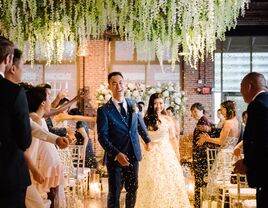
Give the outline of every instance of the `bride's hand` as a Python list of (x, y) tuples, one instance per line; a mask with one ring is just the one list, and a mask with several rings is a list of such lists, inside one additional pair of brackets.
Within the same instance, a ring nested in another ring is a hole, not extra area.
[(151, 144), (149, 143), (145, 144), (144, 143), (144, 147), (146, 151), (150, 151), (151, 149)]

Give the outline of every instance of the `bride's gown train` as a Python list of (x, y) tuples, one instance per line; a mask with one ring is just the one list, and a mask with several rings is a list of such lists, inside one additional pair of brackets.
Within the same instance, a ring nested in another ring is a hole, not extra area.
[(190, 204), (188, 196), (187, 188), (185, 184), (183, 173), (181, 166), (179, 162), (173, 149), (172, 145), (169, 140), (169, 122), (163, 119), (162, 123), (159, 125), (159, 129), (156, 131), (148, 131), (151, 139), (152, 149), (148, 152), (143, 150), (143, 158), (140, 163), (139, 174), (139, 186), (137, 195), (137, 199), (135, 208), (190, 208)]

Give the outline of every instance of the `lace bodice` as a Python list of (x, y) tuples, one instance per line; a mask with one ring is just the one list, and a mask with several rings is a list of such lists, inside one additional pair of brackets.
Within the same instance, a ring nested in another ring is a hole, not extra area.
[(158, 130), (156, 131), (148, 131), (149, 135), (151, 139), (151, 142), (153, 145), (159, 143), (166, 141), (170, 140), (169, 139), (169, 129), (170, 125), (168, 120), (164, 119), (162, 119), (162, 120), (159, 126), (158, 125)]

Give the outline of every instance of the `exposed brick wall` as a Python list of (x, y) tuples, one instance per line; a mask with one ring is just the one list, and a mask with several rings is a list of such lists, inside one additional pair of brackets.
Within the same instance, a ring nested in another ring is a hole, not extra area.
[[(89, 54), (86, 56), (84, 61), (85, 65), (85, 71), (83, 68), (83, 57), (77, 57), (78, 69), (78, 87), (79, 85), (81, 90), (84, 87), (89, 89), (89, 93), (85, 100), (85, 103), (81, 105), (84, 106), (84, 115), (94, 116), (96, 115), (97, 103), (95, 98), (96, 92), (101, 83), (106, 82), (108, 73), (107, 65), (109, 56), (109, 52), (108, 48), (109, 46), (109, 42), (105, 40), (90, 40), (88, 43)], [(94, 150), (98, 160), (102, 158), (103, 150), (97, 141), (96, 127), (95, 123), (90, 123), (89, 125), (91, 129), (91, 133), (90, 137), (94, 145)], [(83, 70), (85, 73), (83, 75)]]
[[(83, 73), (83, 57), (78, 57), (78, 67), (79, 85), (81, 89), (85, 83), (85, 87), (88, 87), (89, 89), (88, 105), (94, 109), (96, 110), (97, 106), (96, 99), (95, 100), (96, 91), (100, 85), (101, 83), (106, 82), (107, 78), (108, 68), (107, 70), (107, 65), (109, 56), (109, 52), (108, 48), (109, 46), (109, 42), (105, 40), (90, 40), (88, 43), (89, 54), (85, 58), (85, 76)], [(86, 114), (92, 115), (94, 113), (92, 112), (87, 112)]]
[[(207, 117), (211, 120), (212, 120), (213, 105), (213, 98), (212, 94), (207, 95), (199, 94), (196, 90), (198, 86), (202, 86), (204, 85), (209, 87), (213, 87), (214, 80), (213, 73), (213, 64), (210, 58), (207, 58), (206, 63), (202, 62), (200, 64), (199, 70), (197, 69), (192, 68), (188, 65), (185, 64), (184, 75), (184, 85), (183, 87), (185, 92), (186, 102), (185, 101), (186, 106), (185, 107), (186, 109), (184, 117), (184, 135), (188, 135), (192, 133), (194, 129), (196, 121), (191, 117), (190, 106), (196, 102), (198, 102), (202, 103), (205, 107)], [(198, 84), (198, 79), (200, 78), (203, 82), (203, 84)]]

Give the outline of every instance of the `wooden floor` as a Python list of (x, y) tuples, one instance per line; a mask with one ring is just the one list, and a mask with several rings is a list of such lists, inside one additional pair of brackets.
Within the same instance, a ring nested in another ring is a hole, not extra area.
[(106, 202), (107, 195), (105, 194), (103, 194), (100, 199), (92, 199), (88, 197), (86, 198), (85, 199), (84, 206), (85, 204), (84, 208), (105, 208), (107, 207)]
[[(102, 194), (102, 195), (100, 199), (94, 199), (88, 198), (90, 197), (85, 198), (84, 204), (84, 208), (107, 208), (107, 194)], [(124, 208), (124, 194), (122, 194), (121, 199), (120, 208)]]
[[(95, 198), (85, 197), (84, 204), (84, 208), (107, 208), (107, 202), (108, 184), (108, 179), (106, 178), (102, 178), (102, 190), (103, 190), (100, 198)], [(124, 208), (124, 205), (125, 193), (126, 192), (122, 191), (120, 201), (120, 208)]]
[[(85, 197), (84, 204), (84, 208), (107, 208), (107, 196), (108, 184), (107, 178), (102, 178), (102, 184), (103, 192), (100, 198), (96, 199), (91, 198), (88, 196), (89, 197)], [(120, 208), (124, 208), (124, 206), (125, 194), (124, 189), (121, 194), (120, 203)]]

